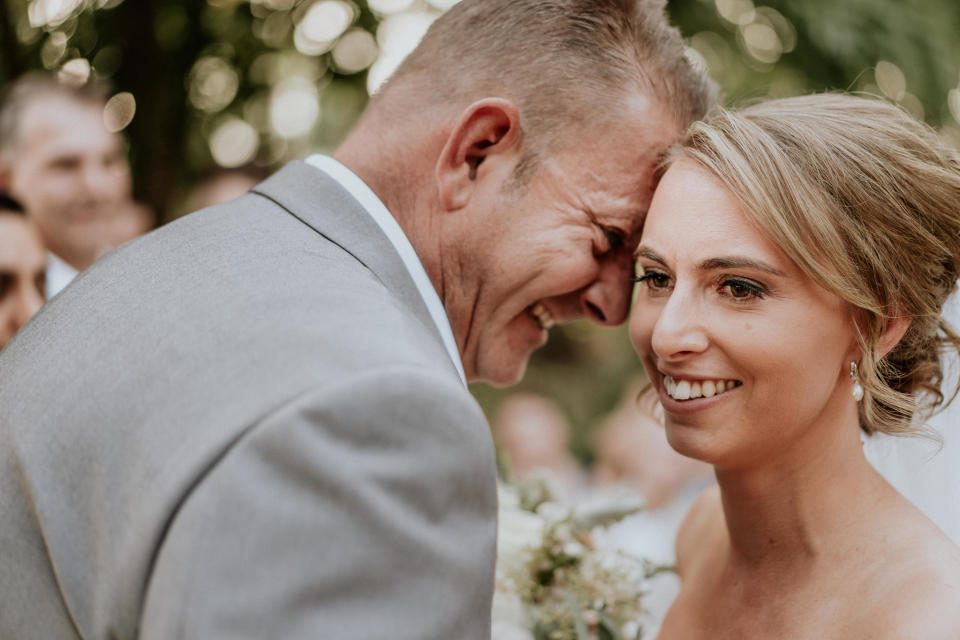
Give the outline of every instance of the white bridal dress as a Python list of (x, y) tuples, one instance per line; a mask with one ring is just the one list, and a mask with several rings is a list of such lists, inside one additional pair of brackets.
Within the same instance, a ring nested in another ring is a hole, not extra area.
[[(942, 445), (923, 438), (898, 438), (878, 434), (865, 438), (865, 451), (868, 459), (897, 489), (940, 527), (956, 544), (960, 547), (960, 395), (946, 410), (933, 417), (928, 425), (942, 436)], [(946, 396), (953, 391), (960, 375), (960, 357), (955, 353), (945, 356), (943, 389)], [(956, 330), (960, 330), (960, 294), (956, 293), (945, 304), (944, 318)]]

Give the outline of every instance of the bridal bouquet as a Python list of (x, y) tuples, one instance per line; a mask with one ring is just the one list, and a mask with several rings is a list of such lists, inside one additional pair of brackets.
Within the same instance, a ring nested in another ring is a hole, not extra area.
[(572, 507), (566, 507), (552, 500), (544, 482), (532, 481), (515, 486), (501, 485), (499, 489), (499, 535), (493, 615), (493, 640), (637, 640), (641, 638), (640, 620), (645, 581), (661, 570), (605, 544), (602, 536), (607, 526), (642, 508), (639, 499), (625, 496), (611, 496)]

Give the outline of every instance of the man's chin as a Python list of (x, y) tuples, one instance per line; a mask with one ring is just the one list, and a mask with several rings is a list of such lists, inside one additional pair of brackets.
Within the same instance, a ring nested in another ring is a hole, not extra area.
[(526, 354), (522, 359), (495, 363), (480, 363), (474, 372), (467, 371), (468, 382), (483, 382), (498, 388), (513, 386), (521, 381), (525, 373), (530, 355)]

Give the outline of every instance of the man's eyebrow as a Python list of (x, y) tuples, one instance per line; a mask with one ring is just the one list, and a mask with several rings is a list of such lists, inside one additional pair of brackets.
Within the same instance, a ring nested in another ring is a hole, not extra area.
[(757, 270), (781, 277), (786, 277), (786, 274), (782, 271), (761, 261), (739, 256), (725, 256), (707, 259), (698, 265), (698, 269), (703, 271), (719, 269), (740, 268), (745, 268)]

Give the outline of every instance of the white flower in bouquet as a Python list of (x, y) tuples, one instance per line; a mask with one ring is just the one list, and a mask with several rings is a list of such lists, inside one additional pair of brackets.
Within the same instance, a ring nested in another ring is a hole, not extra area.
[(636, 640), (641, 638), (640, 618), (643, 612), (642, 599), (645, 580), (652, 573), (647, 564), (605, 543), (605, 528), (642, 507), (635, 496), (623, 494), (608, 496), (571, 508), (553, 501), (542, 485), (532, 487), (521, 484), (514, 487), (503, 485), (500, 490), (500, 541), (498, 545), (497, 580), (493, 616), (493, 640)]

